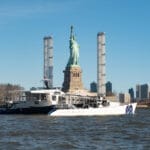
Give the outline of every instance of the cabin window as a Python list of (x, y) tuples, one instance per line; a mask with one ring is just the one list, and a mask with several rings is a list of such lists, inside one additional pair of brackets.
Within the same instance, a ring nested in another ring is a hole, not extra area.
[(59, 96), (60, 92), (56, 92), (53, 94), (58, 94)]
[(39, 101), (36, 101), (33, 103), (38, 104), (39, 104)]
[(45, 94), (41, 94), (41, 100), (46, 100), (46, 95)]
[(56, 100), (56, 96), (52, 96), (52, 100), (55, 101)]

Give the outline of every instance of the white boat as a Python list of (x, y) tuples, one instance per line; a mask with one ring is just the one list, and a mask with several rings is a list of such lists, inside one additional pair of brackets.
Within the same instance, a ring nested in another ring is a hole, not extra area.
[(137, 103), (128, 104), (124, 104), (124, 105), (117, 102), (109, 102), (105, 100), (101, 100), (96, 97), (83, 96), (77, 95), (68, 95), (63, 92), (59, 89), (37, 89), (35, 90), (25, 91), (23, 97), (16, 101), (12, 101), (6, 102), (5, 106), (0, 108), (0, 114), (48, 114), (51, 116), (90, 116), (111, 115), (115, 115), (134, 114), (135, 112), (136, 107)]
[(134, 114), (135, 112), (137, 103), (125, 104), (121, 104), (118, 102), (109, 102), (109, 105), (99, 105), (98, 107), (94, 108), (95, 107), (81, 108), (77, 108), (73, 106), (74, 107), (66, 108), (56, 108), (50, 111), (49, 114), (51, 116), (106, 116), (117, 115)]
[(12, 101), (6, 101), (4, 105), (0, 107), (0, 114), (48, 114), (48, 113), (51, 109), (55, 108), (56, 104), (57, 104), (57, 100), (59, 96), (64, 94), (61, 90), (57, 89), (35, 89), (37, 90), (23, 91), (23, 95), (16, 100), (16, 99)]

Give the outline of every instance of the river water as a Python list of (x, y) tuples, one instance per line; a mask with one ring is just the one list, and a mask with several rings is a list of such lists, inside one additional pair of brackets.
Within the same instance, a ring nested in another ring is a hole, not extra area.
[(145, 149), (146, 150), (150, 149), (150, 109), (137, 109), (135, 115), (121, 116), (94, 117), (52, 117), (44, 115), (0, 115), (0, 150), (77, 150), (106, 150), (118, 150), (122, 149), (125, 150), (130, 149), (141, 150)]

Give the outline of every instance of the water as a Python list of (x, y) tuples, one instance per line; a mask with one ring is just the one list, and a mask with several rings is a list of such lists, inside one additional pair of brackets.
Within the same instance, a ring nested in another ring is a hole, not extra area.
[(135, 116), (126, 116), (88, 117), (65, 117), (67, 118), (59, 117), (52, 117), (41, 115), (0, 115), (0, 150), (77, 150), (75, 149), (84, 150), (106, 150), (118, 150), (122, 149), (125, 150), (130, 149), (141, 150), (146, 149), (144, 150), (150, 149), (150, 109), (137, 109)]

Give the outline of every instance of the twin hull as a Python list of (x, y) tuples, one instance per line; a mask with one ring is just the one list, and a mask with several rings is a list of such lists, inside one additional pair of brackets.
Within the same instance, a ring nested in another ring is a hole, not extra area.
[(103, 116), (108, 115), (106, 116), (111, 115), (117, 115), (134, 114), (135, 112), (135, 111), (137, 103), (132, 103), (134, 104), (124, 105), (118, 105), (114, 106), (112, 105), (104, 107), (94, 108), (86, 108), (82, 109), (84, 108), (70, 109), (56, 109), (49, 112), (49, 115), (52, 116)]
[(46, 101), (42, 100), (44, 101), (20, 101), (16, 103), (13, 103), (8, 106), (4, 108), (1, 108), (0, 110), (0, 114), (49, 114), (47, 113), (55, 107), (55, 106), (50, 103), (51, 102), (44, 100)]
[[(133, 114), (135, 113), (136, 105), (138, 104), (134, 103), (126, 105), (120, 105), (120, 103), (114, 102), (110, 102), (109, 106), (103, 106), (102, 104), (97, 108), (92, 108), (94, 107), (88, 108), (63, 108), (57, 108), (58, 103), (59, 104), (58, 100), (65, 94), (60, 91), (61, 90), (34, 90), (36, 91), (31, 91), (26, 93), (26, 95), (31, 97), (30, 100), (21, 101), (10, 103), (4, 107), (1, 107), (0, 110), (0, 114), (48, 114), (51, 116), (92, 116), (111, 115), (116, 115)], [(64, 101), (67, 102), (68, 102), (68, 100)]]
[(0, 110), (0, 114), (49, 114), (47, 113), (55, 107), (53, 106), (43, 106), (45, 107), (41, 106), (43, 107), (35, 107), (23, 108), (9, 109), (10, 108), (6, 109), (2, 109)]

